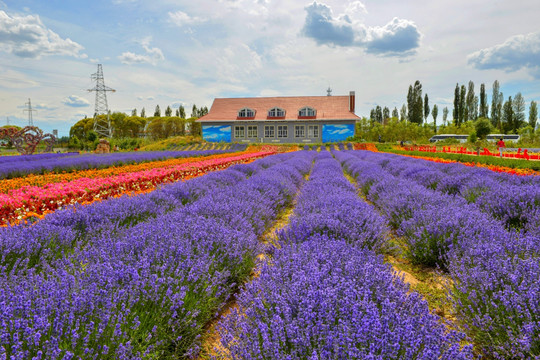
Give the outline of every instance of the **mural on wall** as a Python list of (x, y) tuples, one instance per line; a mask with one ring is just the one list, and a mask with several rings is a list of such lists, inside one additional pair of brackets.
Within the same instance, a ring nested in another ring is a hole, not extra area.
[(203, 139), (209, 142), (231, 142), (231, 125), (218, 125), (216, 126), (202, 126)]
[(322, 130), (322, 142), (335, 142), (344, 141), (348, 138), (354, 136), (355, 126), (354, 124), (346, 124), (334, 125), (324, 124)]

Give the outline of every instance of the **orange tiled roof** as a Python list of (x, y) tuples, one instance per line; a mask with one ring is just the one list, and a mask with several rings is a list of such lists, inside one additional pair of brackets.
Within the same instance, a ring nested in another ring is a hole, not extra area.
[(359, 117), (349, 110), (349, 96), (302, 96), (300, 97), (264, 97), (242, 98), (216, 98), (214, 101), (208, 114), (198, 119), (202, 122), (209, 121), (226, 121), (237, 120), (238, 111), (244, 108), (249, 108), (255, 111), (255, 117), (248, 120), (273, 120), (268, 118), (268, 112), (271, 108), (278, 107), (285, 110), (285, 117), (279, 119), (280, 121), (287, 120), (298, 120), (298, 111), (302, 108), (307, 106), (316, 109), (316, 120), (360, 119)]

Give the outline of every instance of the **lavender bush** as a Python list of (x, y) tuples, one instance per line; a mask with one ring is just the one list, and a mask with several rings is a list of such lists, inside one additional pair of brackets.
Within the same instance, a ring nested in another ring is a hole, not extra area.
[[(454, 281), (450, 294), (454, 302), (457, 316), (461, 325), (471, 335), (478, 350), (490, 358), (503, 359), (531, 359), (540, 356), (540, 294), (538, 286), (540, 239), (538, 233), (517, 231), (507, 226), (509, 221), (488, 215), (480, 204), (469, 203), (466, 198), (460, 196), (469, 185), (446, 179), (456, 169), (454, 164), (438, 173), (436, 189), (443, 183), (447, 189), (452, 188), (456, 190), (443, 192), (426, 189), (425, 177), (419, 175), (432, 172), (421, 168), (408, 168), (399, 162), (399, 158), (389, 160), (382, 155), (365, 152), (352, 152), (336, 155), (361, 185), (367, 179), (371, 184), (367, 190), (367, 195), (383, 212), (387, 217), (394, 216), (400, 219), (392, 224), (407, 242), (409, 254), (422, 263), (446, 267)], [(494, 184), (506, 182), (508, 187), (519, 186), (526, 189), (538, 180), (529, 178), (519, 179), (493, 175), (497, 180)], [(484, 181), (476, 179), (476, 184), (486, 187), (477, 199), (497, 189), (489, 186), (492, 180)], [(374, 169), (377, 176), (366, 173)], [(411, 160), (404, 159), (405, 164)]]
[[(98, 222), (98, 213), (90, 213), (74, 221), (66, 220), (67, 228), (81, 233), (84, 240), (35, 266), (28, 266), (29, 257), (21, 257), (9, 267), (0, 267), (0, 356), (16, 359), (37, 358), (129, 359), (154, 357), (159, 358), (185, 357), (196, 354), (198, 340), (204, 324), (213, 316), (236, 286), (246, 278), (253, 267), (255, 256), (260, 250), (258, 237), (282, 206), (287, 205), (309, 169), (313, 155), (306, 152), (277, 156), (276, 163), (266, 159), (250, 170), (243, 166), (237, 173), (252, 173), (250, 177), (208, 192), (197, 192), (196, 199), (188, 197), (192, 189), (184, 188), (177, 192), (171, 190), (176, 184), (158, 189), (173, 200), (177, 194), (188, 202), (179, 201), (176, 207), (125, 227), (106, 225), (96, 234), (90, 226), (83, 231), (72, 225), (83, 223), (88, 220)], [(75, 212), (64, 211), (64, 217), (84, 211), (82, 207)], [(51, 224), (48, 217), (34, 225)], [(126, 206), (126, 213), (135, 210), (136, 206)], [(33, 227), (7, 228), (12, 231)]]
[[(333, 358), (392, 359), (472, 359), (471, 346), (461, 348), (462, 334), (447, 329), (435, 315), (430, 314), (426, 303), (415, 293), (407, 294), (408, 288), (383, 261), (382, 257), (367, 248), (365, 240), (386, 227), (378, 220), (361, 225), (354, 239), (343, 240), (344, 234), (340, 231), (316, 230), (318, 221), (326, 216), (332, 220), (341, 209), (339, 199), (346, 203), (355, 196), (354, 189), (343, 176), (342, 170), (328, 152), (322, 151), (317, 158), (309, 181), (303, 186), (291, 225), (279, 236), (288, 243), (275, 251), (272, 260), (262, 266), (260, 276), (247, 286), (239, 297), (239, 307), (221, 322), (221, 344), (230, 359), (327, 359)], [(348, 215), (374, 219), (367, 212), (375, 213), (373, 208), (365, 206), (362, 212), (355, 212)], [(336, 199), (321, 207), (320, 197), (330, 194)], [(309, 216), (309, 211), (320, 213), (315, 222)], [(299, 236), (299, 221), (308, 229)]]

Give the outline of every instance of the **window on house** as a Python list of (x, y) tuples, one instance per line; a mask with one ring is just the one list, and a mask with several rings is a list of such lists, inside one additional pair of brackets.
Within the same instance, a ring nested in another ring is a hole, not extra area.
[(245, 136), (245, 127), (243, 126), (235, 126), (235, 138), (244, 138)]
[(271, 138), (275, 137), (275, 127), (272, 125), (266, 125), (264, 128), (264, 137), (267, 138)]
[(268, 111), (268, 117), (283, 117), (285, 116), (285, 112), (283, 109), (276, 107), (274, 107)]
[(316, 110), (310, 107), (304, 107), (299, 110), (299, 116), (302, 117), (311, 117), (316, 116)]
[(287, 125), (278, 125), (277, 128), (277, 137), (280, 138), (286, 138), (288, 135), (288, 129)]
[(308, 137), (311, 138), (318, 138), (319, 136), (319, 126), (317, 125), (309, 125), (308, 128)]
[(242, 108), (238, 113), (238, 117), (241, 118), (253, 118), (255, 115), (255, 111), (249, 108)]
[(305, 137), (305, 126), (303, 125), (296, 125), (295, 128), (295, 137), (297, 138), (301, 138)]
[(247, 129), (247, 136), (250, 138), (257, 138), (258, 136), (257, 126), (248, 126)]

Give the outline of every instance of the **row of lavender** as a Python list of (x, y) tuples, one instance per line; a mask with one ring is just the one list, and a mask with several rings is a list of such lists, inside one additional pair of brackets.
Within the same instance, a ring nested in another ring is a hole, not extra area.
[[(540, 356), (540, 284), (538, 280), (540, 272), (540, 238), (537, 232), (524, 233), (505, 227), (506, 223), (491, 216), (475, 203), (470, 203), (463, 197), (430, 189), (413, 181), (406, 175), (407, 171), (396, 172), (396, 177), (386, 170), (398, 168), (397, 159), (379, 162), (381, 155), (368, 152), (351, 152), (336, 152), (336, 156), (357, 181), (359, 186), (367, 197), (386, 217), (392, 226), (407, 244), (405, 251), (413, 263), (439, 267), (449, 272), (454, 282), (450, 290), (459, 324), (473, 339), (479, 350), (489, 358), (504, 359), (530, 359)], [(518, 180), (509, 178), (500, 182), (524, 182), (537, 180)], [(440, 176), (439, 184), (452, 182)]]
[(76, 153), (60, 154), (55, 154), (55, 156), (44, 156), (49, 154), (28, 155), (22, 156), (13, 156), (5, 157), (4, 161), (0, 163), (0, 179), (20, 177), (30, 174), (41, 174), (51, 172), (57, 173), (88, 169), (98, 169), (110, 167), (176, 158), (182, 158), (204, 156), (235, 152), (240, 150), (234, 149), (229, 150), (206, 150), (184, 151), (162, 151), (140, 152), (127, 152), (104, 154), (80, 154)]
[(304, 152), (277, 155), (185, 182), (169, 185), (149, 194), (110, 200), (102, 203), (57, 212), (32, 225), (4, 228), (0, 232), (0, 358), (21, 359), (67, 359), (72, 358), (95, 359), (118, 359), (183, 357), (196, 352), (202, 328), (215, 314), (238, 285), (249, 276), (261, 245), (257, 238), (275, 219), (280, 209), (289, 204), (309, 169), (314, 155)]
[(373, 208), (358, 197), (355, 189), (345, 177), (339, 164), (326, 150), (318, 154), (309, 180), (303, 187), (297, 201), (297, 205), (288, 227), (277, 233), (281, 246), (274, 250), (271, 260), (261, 266), (259, 277), (250, 282), (239, 296), (239, 307), (221, 322), (221, 352), (226, 352), (227, 358), (240, 359), (468, 359), (472, 357), (470, 345), (461, 349), (460, 342), (464, 335), (447, 329), (437, 316), (430, 313), (426, 304), (417, 293), (407, 294), (408, 288), (377, 253), (385, 247), (389, 230), (384, 220)]
[(392, 154), (379, 153), (371, 155), (369, 160), (383, 166), (385, 170), (396, 176), (400, 176), (441, 192), (462, 197), (470, 203), (475, 203), (483, 210), (499, 220), (503, 221), (506, 227), (534, 233), (540, 233), (540, 176), (511, 176), (505, 173), (497, 173), (484, 168), (465, 166), (459, 163), (449, 164), (437, 163), (414, 158), (406, 158)]

